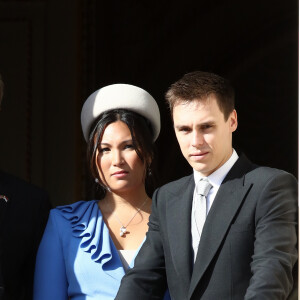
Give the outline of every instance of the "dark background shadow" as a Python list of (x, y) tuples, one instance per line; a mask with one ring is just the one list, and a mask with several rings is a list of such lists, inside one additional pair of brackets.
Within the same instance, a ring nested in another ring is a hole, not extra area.
[[(160, 185), (190, 173), (191, 169), (182, 156), (176, 141), (167, 107), (164, 101), (164, 94), (170, 85), (185, 73), (196, 70), (211, 71), (228, 78), (236, 90), (236, 106), (240, 125), (234, 136), (234, 147), (239, 151), (243, 151), (253, 162), (286, 170), (297, 176), (298, 170), (298, 1), (203, 1), (100, 1), (92, 0), (0, 1), (0, 69), (6, 84), (6, 92), (0, 119), (0, 138), (5, 141), (6, 147), (2, 147), (0, 155), (0, 168), (13, 173), (44, 188), (49, 192), (53, 205), (69, 203), (92, 196), (87, 174), (85, 159), (85, 143), (82, 137), (79, 118), (82, 104), (93, 91), (105, 85), (118, 82), (134, 84), (148, 90), (157, 101), (161, 110), (162, 128), (157, 144), (159, 156), (157, 160)], [(23, 112), (16, 118), (16, 107)]]
[(95, 61), (91, 90), (96, 87), (116, 82), (125, 82), (135, 84), (148, 90), (158, 100), (162, 115), (162, 131), (158, 140), (159, 158), (158, 170), (161, 184), (180, 177), (191, 172), (190, 168), (182, 157), (173, 133), (172, 124), (164, 100), (164, 94), (171, 83), (180, 78), (184, 73), (196, 70), (212, 71), (228, 78), (236, 89), (236, 104), (239, 120), (238, 130), (234, 135), (234, 146), (237, 150), (245, 152), (248, 157), (256, 163), (284, 169), (297, 175), (297, 125), (297, 84), (298, 56), (297, 39), (298, 9), (296, 0), (283, 3), (267, 1), (252, 1), (247, 2), (235, 0), (231, 1), (167, 1), (142, 3), (135, 1), (96, 3), (94, 31), (90, 38), (94, 37)]

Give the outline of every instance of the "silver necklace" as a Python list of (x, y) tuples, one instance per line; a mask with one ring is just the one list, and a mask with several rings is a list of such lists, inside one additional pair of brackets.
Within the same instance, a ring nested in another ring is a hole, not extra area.
[(121, 226), (120, 229), (120, 236), (122, 237), (128, 232), (127, 229), (127, 228), (131, 222), (140, 211), (146, 203), (148, 199), (148, 197), (147, 197), (140, 207), (137, 210), (133, 215), (129, 221), (128, 221), (126, 225), (123, 224), (119, 218), (116, 213), (112, 214), (114, 216)]

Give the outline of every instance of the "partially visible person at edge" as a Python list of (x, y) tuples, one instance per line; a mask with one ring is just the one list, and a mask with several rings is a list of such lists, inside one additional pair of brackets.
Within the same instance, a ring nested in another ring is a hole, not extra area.
[(147, 237), (135, 261), (135, 267), (127, 273), (123, 279), (116, 300), (149, 299), (161, 299), (167, 283), (172, 300), (215, 300), (244, 299), (263, 300), (287, 299), (293, 288), (293, 275), (292, 271), (297, 259), (297, 181), (292, 175), (284, 171), (272, 168), (258, 166), (250, 162), (243, 153), (238, 155), (232, 147), (232, 134), (237, 128), (237, 115), (234, 105), (234, 92), (227, 80), (215, 74), (204, 72), (193, 72), (187, 74), (172, 85), (166, 95), (173, 119), (175, 133), (183, 155), (193, 169), (193, 174), (165, 185), (155, 191), (153, 195), (152, 209)]
[[(0, 171), (0, 300), (32, 300), (34, 270), (36, 254), (47, 220), (50, 208), (50, 203), (46, 192), (10, 174)], [(0, 73), (0, 108), (3, 97), (4, 84)], [(5, 144), (4, 140), (1, 144)]]
[[(138, 87), (125, 84), (114, 84), (102, 88), (90, 95), (83, 106), (81, 114), (81, 121), (83, 133), (87, 144), (87, 155), (91, 173), (102, 193), (101, 200), (82, 201), (69, 205), (57, 207), (51, 211), (48, 223), (37, 256), (34, 289), (34, 300), (41, 300), (86, 300), (99, 299), (103, 300), (114, 299), (123, 276), (133, 265), (135, 257), (144, 241), (148, 226), (148, 219), (151, 209), (151, 198), (147, 193), (145, 185), (150, 184), (154, 149), (154, 142), (158, 137), (160, 129), (160, 116), (157, 104), (149, 93)], [(168, 292), (164, 298), (169, 299)]]

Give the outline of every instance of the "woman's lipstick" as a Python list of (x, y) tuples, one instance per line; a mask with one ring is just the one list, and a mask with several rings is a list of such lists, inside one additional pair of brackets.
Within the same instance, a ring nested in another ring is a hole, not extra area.
[(114, 177), (118, 178), (122, 178), (127, 176), (128, 172), (124, 170), (122, 170), (120, 171), (115, 172), (111, 175)]

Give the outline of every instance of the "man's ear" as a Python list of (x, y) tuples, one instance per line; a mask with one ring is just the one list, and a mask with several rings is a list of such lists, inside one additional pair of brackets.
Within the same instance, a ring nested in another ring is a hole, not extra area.
[(231, 131), (232, 132), (236, 131), (238, 125), (237, 114), (236, 110), (234, 109), (229, 116), (229, 124)]

